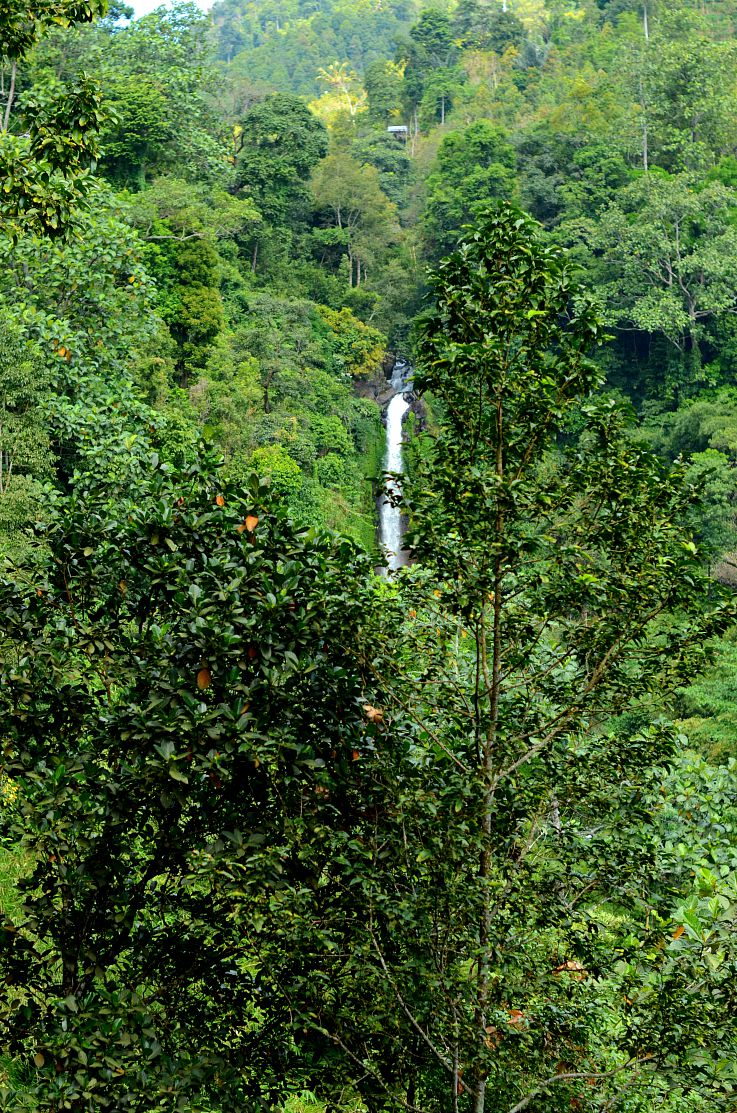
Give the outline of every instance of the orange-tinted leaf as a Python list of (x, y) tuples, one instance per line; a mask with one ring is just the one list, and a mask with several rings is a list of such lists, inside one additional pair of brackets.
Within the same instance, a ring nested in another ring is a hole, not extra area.
[(256, 531), (255, 530), (259, 520), (258, 516), (251, 514), (246, 517), (245, 522), (246, 529), (250, 532)]
[(674, 932), (672, 936), (674, 940), (678, 940), (685, 932), (685, 928), (683, 925), (679, 925)]
[(212, 678), (209, 668), (203, 667), (197, 672), (197, 684), (199, 689), (204, 690), (210, 686)]
[(352, 760), (355, 761), (359, 760), (361, 755), (359, 751), (355, 749), (353, 750), (352, 751)]
[(215, 501), (217, 505), (221, 507), (225, 505), (225, 499), (223, 495), (219, 494), (216, 498)]

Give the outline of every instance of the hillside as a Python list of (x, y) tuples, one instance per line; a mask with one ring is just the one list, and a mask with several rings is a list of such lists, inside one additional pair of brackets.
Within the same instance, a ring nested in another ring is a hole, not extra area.
[[(0, 1108), (16, 1113), (524, 1113), (734, 1113), (737, 1082), (737, 471), (737, 7), (732, 1), (480, 0), (216, 0), (210, 15), (182, 0), (137, 20), (119, 0), (24, 0), (0, 9), (0, 580)], [(392, 500), (404, 552), (388, 564), (377, 535), (377, 496)]]

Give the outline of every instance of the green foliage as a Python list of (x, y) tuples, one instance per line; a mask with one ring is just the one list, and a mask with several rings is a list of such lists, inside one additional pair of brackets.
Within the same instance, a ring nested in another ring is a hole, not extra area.
[[(715, 558), (732, 551), (737, 543), (735, 532), (735, 464), (737, 457), (736, 400), (733, 389), (724, 388), (717, 392), (688, 400), (674, 412), (656, 413), (649, 416), (642, 423), (639, 435), (644, 436), (650, 445), (671, 460), (681, 455), (688, 463), (687, 478), (701, 494), (700, 506), (692, 515), (692, 526)], [(723, 577), (724, 568), (718, 574), (726, 582), (732, 582), (732, 576)]]
[(213, 7), (213, 17), (217, 32), (221, 57), (232, 58), (232, 70), (262, 88), (312, 97), (320, 92), (318, 74), (320, 68), (338, 59), (348, 61), (355, 71), (362, 74), (373, 62), (391, 58), (397, 36), (409, 28), (415, 13), (415, 4), (406, 0), (388, 0), (380, 5), (358, 3), (354, 0), (325, 0), (318, 9), (299, 0), (280, 0), (279, 6), (265, 7), (254, 0), (219, 0)]
[(378, 123), (384, 123), (388, 120), (398, 118), (401, 106), (402, 94), (402, 71), (394, 62), (387, 60), (374, 62), (365, 70), (364, 81), (369, 107), (369, 114), (372, 120)]
[(400, 206), (405, 202), (407, 190), (411, 178), (412, 163), (405, 146), (391, 135), (383, 131), (373, 131), (359, 137), (352, 145), (352, 152), (355, 158), (363, 164), (369, 163), (379, 171), (379, 183), (382, 191), (395, 205)]
[(277, 497), (289, 502), (293, 502), (294, 498), (302, 488), (303, 478), (299, 464), (293, 459), (281, 444), (271, 444), (255, 449), (251, 456), (251, 464), (254, 470), (268, 479), (271, 488)]
[[(210, 18), (186, 2), (131, 22), (123, 4), (93, 23), (96, 5), (52, 0), (0, 12), (0, 150), (6, 266), (0, 281), (1, 542), (15, 569), (1, 588), (5, 774), (0, 779), (0, 896), (13, 924), (0, 949), (6, 985), (0, 1103), (14, 1109), (344, 1110), (505, 1113), (511, 1110), (715, 1113), (734, 1104), (735, 868), (733, 654), (716, 580), (735, 584), (735, 134), (729, 99), (737, 77), (729, 3), (640, 9), (628, 0), (568, 7), (537, 0), (466, 0), (421, 11), (404, 0), (218, 0)], [(390, 582), (372, 578), (369, 557), (319, 530), (334, 527), (374, 553), (376, 484), (385, 448), (379, 406), (386, 348), (408, 355), (408, 324), (426, 292), (420, 261), (446, 254), (464, 234), (462, 250), (441, 265), (416, 338), (420, 362), (406, 505), (418, 563)], [(521, 197), (549, 235), (508, 210), (485, 213), (489, 199)], [(614, 338), (605, 338), (582, 281), (602, 300)], [(198, 443), (203, 424), (225, 456), (222, 469)], [(643, 408), (641, 428), (613, 399), (624, 394)], [(580, 279), (552, 245), (571, 245)], [(619, 392), (599, 395), (605, 371)]]
[(691, 455), (686, 475), (687, 480), (700, 493), (700, 504), (698, 510), (690, 516), (694, 533), (712, 556), (718, 558), (727, 553), (731, 553), (737, 546), (737, 519), (735, 513), (735, 468), (723, 453), (711, 449)]
[[(688, 737), (691, 744), (698, 752), (712, 759), (722, 761), (727, 758), (733, 761), (737, 755), (737, 693), (735, 686), (737, 659), (737, 647), (732, 636), (718, 642), (715, 647), (715, 660), (713, 666), (705, 671), (702, 676), (693, 679), (679, 694), (678, 712), (681, 717), (680, 726)], [(703, 774), (705, 780), (714, 780), (718, 771), (705, 768)], [(714, 822), (722, 821), (726, 816), (718, 816)]]
[(216, 79), (208, 61), (209, 22), (195, 3), (179, 0), (169, 9), (162, 7), (110, 36), (98, 65), (116, 118), (103, 132), (103, 170), (117, 185), (141, 188), (155, 175), (172, 171), (188, 178), (213, 179), (216, 165), (224, 161), (226, 154), (207, 95)]
[(0, 296), (12, 314), (38, 343), (46, 364), (54, 378), (75, 394), (88, 377), (121, 376), (125, 370), (144, 360), (151, 345), (160, 338), (161, 323), (154, 311), (152, 286), (142, 262), (142, 245), (133, 231), (122, 221), (120, 208), (108, 190), (98, 185), (94, 192), (94, 211), (76, 214), (68, 236), (62, 242), (25, 237), (12, 248), (5, 240), (10, 262), (0, 278)]
[(226, 326), (226, 311), (220, 291), (226, 281), (239, 290), (243, 279), (224, 258), (224, 244), (238, 236), (247, 234), (260, 217), (248, 199), (235, 198), (220, 189), (207, 188), (204, 184), (194, 187), (181, 179), (160, 178), (144, 191), (129, 197), (128, 216), (147, 243), (142, 253), (146, 267), (155, 283), (156, 296), (162, 316), (169, 326), (177, 346), (176, 366), (179, 382), (186, 382), (205, 367), (214, 345)]
[[(64, 234), (78, 205), (86, 198), (90, 185), (89, 169), (98, 155), (97, 137), (107, 115), (102, 111), (100, 88), (82, 72), (74, 83), (50, 96), (28, 98), (24, 106), (23, 127), (17, 127), (13, 113), (17, 88), (18, 69), (31, 49), (51, 27), (89, 22), (106, 11), (106, 0), (49, 0), (42, 3), (24, 2), (11, 4), (0, 13), (0, 57), (2, 64), (4, 102), (0, 110), (0, 176), (4, 184), (0, 200), (0, 232), (15, 241), (24, 233), (37, 233), (52, 237)], [(9, 63), (8, 86), (5, 92), (5, 61)]]
[[(326, 1113), (327, 1106), (313, 1094), (308, 1091), (304, 1091), (300, 1094), (292, 1097), (285, 1104), (283, 1113)], [(341, 1100), (340, 1105), (336, 1108), (332, 1102), (333, 1107), (338, 1109), (339, 1113), (364, 1113), (366, 1108), (360, 1100), (348, 1098), (348, 1100)]]
[(102, 109), (99, 87), (82, 74), (75, 86), (44, 102), (28, 101), (25, 113), (28, 132), (19, 136), (10, 134), (7, 127), (13, 101), (9, 92), (6, 106), (6, 125), (0, 129), (0, 175), (4, 183), (0, 203), (0, 232), (16, 242), (23, 233), (34, 233), (50, 237), (62, 236), (67, 230), (77, 209), (87, 200), (92, 184), (89, 171), (98, 154), (97, 135), (106, 116)]
[[(381, 190), (379, 174), (374, 166), (361, 164), (350, 156), (335, 153), (328, 155), (315, 169), (312, 179), (312, 191), (315, 208), (330, 234), (323, 239), (324, 244), (346, 249), (348, 287), (359, 287), (396, 237), (395, 208)], [(318, 229), (314, 235), (319, 242), (323, 237)]]
[[(401, 953), (377, 943), (377, 957), (434, 1051), (422, 1080), (422, 1108), (442, 1108), (463, 1074), (464, 1108), (505, 1110), (543, 1095), (561, 1108), (581, 1098), (578, 1075), (593, 1079), (587, 1107), (607, 1102), (632, 1070), (643, 1096), (661, 1083), (730, 1100), (731, 1073), (717, 1065), (731, 1061), (735, 1043), (723, 996), (734, 958), (733, 951), (695, 986), (698, 942), (657, 947), (656, 938), (677, 912), (672, 891), (661, 895), (651, 887), (638, 830), (643, 815), (635, 800), (659, 776), (652, 766), (672, 759), (675, 731), (656, 715), (664, 695), (705, 659), (704, 637), (728, 625), (734, 607), (709, 601), (715, 594), (684, 519), (692, 497), (680, 474), (632, 444), (613, 405), (591, 399), (599, 378), (586, 353), (602, 328), (566, 261), (542, 243), (537, 228), (505, 206), (482, 220), (432, 278), (436, 303), (419, 324), (417, 384), (440, 404), (439, 428), (416, 460), (405, 504), (410, 516), (409, 543), (424, 569), (406, 583), (412, 609), (411, 674), (419, 725), (416, 759), (425, 771), (407, 797), (403, 823), (416, 832), (410, 853), (420, 863), (392, 915), (405, 918)], [(714, 908), (698, 905), (703, 922), (688, 939), (728, 939), (734, 917), (729, 878)], [(690, 901), (690, 875), (677, 891)], [(620, 910), (616, 923), (604, 909), (614, 902)], [(705, 1040), (702, 1017), (713, 1017)]]
[(435, 168), (428, 182), (428, 196), (424, 222), (427, 238), (433, 258), (438, 258), (454, 247), (463, 226), (471, 221), (475, 214), (492, 200), (512, 199), (516, 191), (514, 152), (501, 131), (485, 121), (477, 121), (462, 131), (452, 132), (445, 136), (439, 148)]
[(602, 293), (610, 303), (610, 320), (623, 328), (634, 327), (648, 333), (661, 333), (685, 359), (685, 382), (665, 383), (666, 390), (676, 395), (703, 380), (701, 345), (706, 322), (731, 311), (737, 291), (734, 280), (734, 267), (737, 256), (737, 230), (733, 224), (737, 194), (717, 183), (696, 190), (693, 178), (654, 176), (641, 179), (620, 192), (617, 201), (604, 212), (597, 227), (591, 229), (592, 245), (602, 252), (607, 269), (601, 276)]
[(20, 331), (10, 317), (0, 313), (0, 553), (17, 558), (25, 553), (22, 530), (33, 520), (40, 492), (39, 481), (50, 476), (52, 459), (48, 432), (44, 420), (50, 385), (50, 378), (35, 351), (23, 341)]
[(346, 306), (337, 312), (321, 305), (318, 312), (323, 321), (329, 326), (332, 335), (330, 339), (337, 366), (353, 376), (368, 377), (375, 373), (376, 369), (381, 363), (385, 354), (386, 338), (377, 330), (363, 323)]
[(177, 136), (177, 120), (168, 103), (166, 93), (154, 80), (146, 76), (134, 74), (124, 74), (108, 83), (117, 107), (117, 117), (115, 125), (107, 128), (104, 138), (105, 154), (103, 169), (123, 186), (131, 182), (145, 185), (147, 167), (156, 157), (161, 149), (172, 145)]
[[(374, 508), (370, 482), (381, 468), (374, 455), (382, 439), (379, 409), (373, 402), (354, 397), (351, 376), (368, 376), (378, 370), (385, 348), (385, 338), (344, 309), (338, 312), (306, 302), (252, 293), (239, 327), (221, 335), (199, 377), (191, 382), (187, 394), (197, 414), (206, 422), (224, 449), (230, 474), (241, 478), (253, 468), (268, 476), (299, 522), (341, 528), (371, 551), (374, 547)], [(318, 465), (320, 457), (337, 452), (342, 465), (327, 472)], [(366, 457), (374, 462), (364, 467)]]
[(67, 26), (74, 23), (88, 22), (100, 15), (104, 15), (107, 7), (103, 0), (46, 0), (41, 4), (21, 1), (4, 10), (0, 19), (0, 53), (4, 56), (13, 59), (22, 58), (46, 31), (54, 25)]
[(464, 47), (480, 50), (489, 50), (501, 55), (510, 48), (519, 49), (525, 40), (525, 29), (517, 15), (509, 9), (495, 6), (482, 5), (478, 0), (460, 0), (454, 12), (453, 25), (455, 34), (461, 41)]
[(737, 392), (732, 388), (724, 388), (718, 391), (688, 400), (675, 411), (662, 414), (652, 422), (660, 428), (655, 434), (657, 447), (672, 457), (682, 454), (686, 456), (711, 450), (724, 454), (733, 463), (737, 462)]
[(253, 107), (243, 119), (236, 173), (238, 185), (255, 203), (271, 224), (285, 225), (295, 218), (301, 205), (306, 204), (308, 196), (306, 183), (313, 168), (328, 150), (325, 128), (297, 97), (286, 94), (274, 94)]
[(351, 753), (367, 742), (356, 648), (371, 628), (372, 590), (366, 562), (347, 541), (295, 529), (275, 510), (255, 480), (236, 490), (203, 453), (178, 474), (142, 450), (123, 488), (80, 477), (70, 494), (47, 508), (43, 537), (55, 557), (28, 588), (10, 578), (1, 582), (4, 766), (18, 792), (0, 818), (32, 866), (3, 938), (0, 961), (11, 992), (0, 1011), (3, 1044), (23, 1065), (23, 1084), (9, 1094), (17, 1108), (57, 1109), (59, 1101), (95, 1109), (177, 1106), (184, 1109), (238, 1108), (285, 1093), (284, 1066), (295, 1057), (295, 1035), (289, 1016), (302, 975), (293, 962), (296, 930), (311, 933), (326, 876), (371, 794)]
[(445, 121), (446, 107), (450, 107), (453, 89), (463, 77), (454, 69), (458, 56), (458, 46), (453, 36), (452, 24), (447, 12), (437, 9), (422, 9), (417, 21), (410, 30), (408, 40), (399, 43), (397, 57), (405, 66), (405, 100), (407, 109), (416, 119), (419, 107), (424, 104), (424, 119)]
[(48, 396), (49, 377), (41, 365), (37, 353), (22, 340), (19, 330), (10, 317), (2, 316), (0, 323), (0, 497), (7, 497), (14, 479), (24, 474), (39, 477), (48, 472), (49, 462), (49, 440), (43, 424), (42, 407)]
[(734, 42), (714, 42), (703, 28), (693, 27), (692, 33), (683, 34), (685, 21), (696, 22), (689, 12), (677, 12), (671, 23), (666, 17), (661, 33), (656, 36), (645, 60), (644, 92), (645, 110), (651, 117), (655, 150), (659, 164), (670, 170), (703, 170), (715, 157), (733, 150), (736, 137), (733, 122), (727, 108), (725, 82), (733, 71), (735, 56)]

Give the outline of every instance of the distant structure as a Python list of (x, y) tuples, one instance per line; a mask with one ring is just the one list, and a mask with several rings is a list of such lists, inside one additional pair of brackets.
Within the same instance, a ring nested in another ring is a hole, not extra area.
[(387, 132), (395, 137), (403, 140), (406, 142), (408, 138), (409, 130), (406, 125), (392, 125), (387, 127)]

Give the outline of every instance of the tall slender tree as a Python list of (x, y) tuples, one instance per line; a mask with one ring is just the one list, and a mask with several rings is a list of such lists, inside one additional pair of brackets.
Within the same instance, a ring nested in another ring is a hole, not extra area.
[[(670, 888), (657, 884), (657, 837), (648, 835), (647, 799), (654, 799), (677, 744), (677, 732), (662, 715), (666, 694), (704, 660), (706, 638), (732, 621), (735, 605), (721, 602), (685, 520), (693, 497), (682, 476), (627, 439), (624, 416), (596, 393), (600, 380), (587, 352), (602, 336), (600, 323), (566, 259), (543, 243), (533, 222), (507, 205), (484, 215), (432, 277), (434, 304), (418, 326), (416, 388), (430, 393), (439, 428), (420, 442), (404, 504), (410, 518), (409, 543), (420, 566), (404, 577), (409, 642), (391, 678), (382, 731), (407, 736), (410, 750), (387, 813), (379, 816), (353, 892), (363, 901), (347, 964), (332, 973), (346, 1000), (322, 1011), (323, 1025), (365, 1075), (371, 1108), (482, 1113), (613, 1108), (623, 1087), (644, 1103), (673, 1088), (729, 1099), (729, 1077), (720, 1080), (718, 1065), (734, 1054), (730, 944), (735, 904), (716, 902), (692, 938), (678, 927), (692, 878)], [(694, 979), (705, 938), (730, 956)], [(350, 984), (365, 986), (371, 1010), (357, 1008)]]

